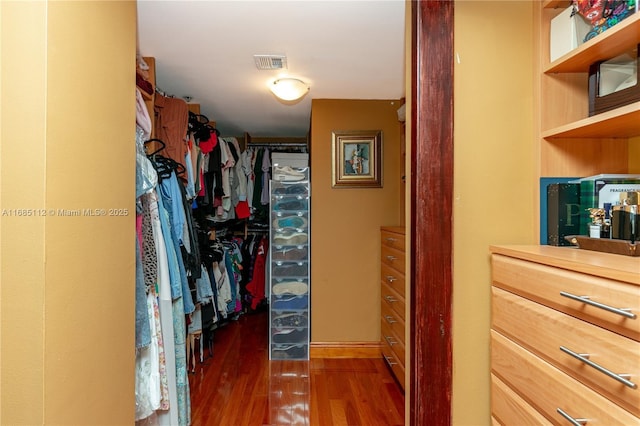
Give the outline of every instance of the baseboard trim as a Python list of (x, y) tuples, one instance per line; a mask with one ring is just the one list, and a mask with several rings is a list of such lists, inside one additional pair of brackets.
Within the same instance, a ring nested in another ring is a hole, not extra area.
[(310, 345), (309, 352), (310, 358), (377, 358), (381, 357), (381, 342), (311, 342)]

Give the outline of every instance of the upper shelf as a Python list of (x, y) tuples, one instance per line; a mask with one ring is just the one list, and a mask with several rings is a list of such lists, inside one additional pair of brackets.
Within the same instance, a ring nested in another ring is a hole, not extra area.
[(640, 135), (640, 101), (639, 101), (571, 123), (542, 132), (542, 137), (546, 139), (569, 138), (627, 138)]
[(590, 65), (598, 61), (610, 59), (626, 52), (632, 47), (636, 46), (640, 41), (640, 12), (634, 14), (568, 53), (546, 66), (544, 70), (545, 73), (551, 73), (588, 72)]
[(571, 0), (545, 0), (543, 3), (543, 7), (546, 8), (550, 8), (567, 7), (571, 4)]

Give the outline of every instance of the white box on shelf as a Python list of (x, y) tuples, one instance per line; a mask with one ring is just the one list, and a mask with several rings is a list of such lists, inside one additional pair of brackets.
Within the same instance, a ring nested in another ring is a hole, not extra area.
[(561, 13), (551, 20), (550, 35), (550, 62), (552, 62), (576, 48), (583, 43), (585, 37), (591, 28), (590, 24), (578, 13), (573, 13), (573, 6), (569, 6)]
[(281, 153), (273, 152), (271, 156), (271, 162), (273, 166), (287, 166), (299, 168), (309, 167), (309, 157), (308, 153)]

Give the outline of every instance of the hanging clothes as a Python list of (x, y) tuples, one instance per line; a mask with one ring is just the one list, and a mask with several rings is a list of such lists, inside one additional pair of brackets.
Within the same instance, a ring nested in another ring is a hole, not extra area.
[(260, 202), (263, 207), (268, 205), (270, 202), (270, 197), (269, 188), (271, 176), (270, 169), (271, 171), (271, 165), (269, 149), (265, 147), (261, 165), (262, 175), (262, 190), (261, 195)]
[(252, 149), (250, 150), (245, 150), (242, 155), (242, 170), (246, 177), (247, 183), (247, 193), (246, 198), (248, 202), (248, 206), (250, 207), (250, 212), (251, 214), (253, 203), (253, 197), (255, 185), (255, 174), (253, 168), (256, 152)]
[(256, 220), (265, 221), (269, 213), (264, 208), (262, 203), (263, 179), (262, 174), (263, 176), (262, 164), (265, 153), (264, 149), (259, 149), (256, 154), (255, 159), (252, 165), (254, 176), (254, 186), (252, 204), (251, 204)]
[(136, 237), (136, 260), (135, 305), (135, 342), (136, 348), (143, 348), (148, 346), (151, 342), (151, 332), (149, 323), (148, 312), (146, 306), (146, 295), (140, 245), (138, 240)]
[(189, 119), (187, 103), (181, 99), (167, 97), (161, 94), (156, 94), (155, 99), (154, 108), (156, 115), (156, 137), (162, 140), (166, 145), (164, 152), (167, 157), (186, 167), (185, 162), (186, 154), (188, 149), (187, 145), (188, 119)]
[(150, 210), (152, 221), (152, 226), (158, 262), (157, 280), (159, 313), (164, 347), (164, 355), (165, 373), (162, 379), (162, 395), (160, 411), (158, 415), (159, 425), (175, 425), (179, 423), (178, 416), (177, 381), (173, 319), (171, 279), (168, 261), (169, 257), (163, 233), (160, 217), (160, 211), (157, 194), (154, 190), (151, 194)]
[[(167, 315), (166, 307), (162, 305), (164, 300), (171, 300), (171, 293), (169, 283), (169, 277), (167, 257), (165, 245), (161, 233), (161, 228), (157, 198), (157, 194), (154, 190), (149, 197), (149, 209), (151, 226), (157, 262), (156, 279), (155, 289), (157, 310), (154, 307), (154, 315), (156, 323), (156, 327), (160, 332), (158, 338), (161, 349), (159, 356), (160, 360), (161, 384), (161, 399), (160, 410), (167, 410), (171, 407), (169, 385), (170, 382), (167, 371), (174, 371), (175, 367), (168, 369), (167, 364), (169, 364), (166, 353), (174, 350), (172, 335), (172, 327), (162, 321), (162, 314)], [(174, 366), (173, 359), (171, 355), (172, 361), (172, 366)], [(171, 345), (167, 345), (170, 340)]]
[(265, 287), (266, 283), (265, 270), (267, 262), (266, 261), (268, 252), (269, 242), (267, 238), (261, 238), (257, 246), (255, 258), (251, 275), (251, 280), (246, 287), (251, 296), (251, 308), (255, 310), (258, 306), (265, 298)]
[(183, 227), (186, 220), (182, 199), (178, 181), (174, 172), (172, 171), (170, 177), (161, 181), (160, 190), (161, 196), (158, 201), (162, 200), (162, 205), (166, 207), (169, 217), (170, 231), (173, 245), (175, 250), (177, 263), (180, 276), (180, 281), (182, 289), (182, 300), (184, 313), (189, 314), (195, 310), (189, 286), (181, 248), (181, 241), (183, 237)]

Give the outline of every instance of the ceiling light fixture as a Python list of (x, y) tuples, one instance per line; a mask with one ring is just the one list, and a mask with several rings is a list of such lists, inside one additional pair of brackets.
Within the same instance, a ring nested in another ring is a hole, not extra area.
[(273, 94), (280, 99), (286, 101), (294, 101), (300, 99), (309, 91), (309, 87), (306, 83), (299, 79), (286, 77), (278, 79), (271, 83), (269, 87)]

